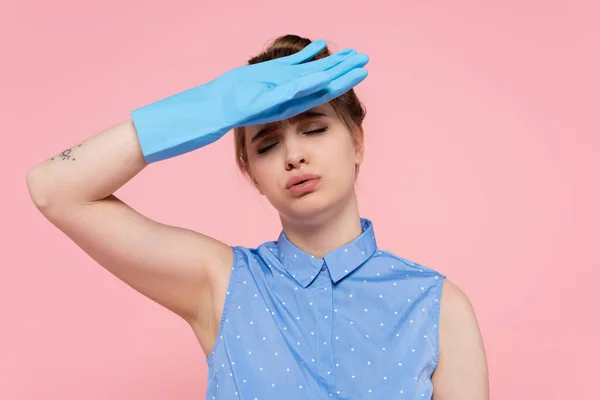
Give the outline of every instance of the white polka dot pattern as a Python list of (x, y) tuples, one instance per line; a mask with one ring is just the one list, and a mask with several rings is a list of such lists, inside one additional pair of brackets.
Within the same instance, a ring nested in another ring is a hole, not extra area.
[(290, 399), (430, 399), (432, 395), (431, 377), (437, 365), (440, 298), (444, 276), (434, 270), (377, 248), (373, 224), (369, 219), (361, 218), (362, 234), (350, 243), (331, 252), (323, 258), (317, 258), (300, 250), (281, 232), (278, 240), (264, 243), (257, 248), (233, 247), (234, 261), (216, 345), (207, 358), (209, 370), (206, 399)]

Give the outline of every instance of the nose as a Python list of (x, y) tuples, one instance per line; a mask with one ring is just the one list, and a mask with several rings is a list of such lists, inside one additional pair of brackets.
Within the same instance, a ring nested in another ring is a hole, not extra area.
[(299, 141), (298, 139), (288, 137), (285, 141), (285, 149), (286, 153), (285, 162), (286, 170), (288, 171), (299, 168), (304, 164), (308, 164), (308, 155), (304, 147)]
[(306, 157), (294, 157), (292, 158), (288, 158), (286, 162), (286, 170), (289, 171), (300, 168), (302, 164), (308, 164)]

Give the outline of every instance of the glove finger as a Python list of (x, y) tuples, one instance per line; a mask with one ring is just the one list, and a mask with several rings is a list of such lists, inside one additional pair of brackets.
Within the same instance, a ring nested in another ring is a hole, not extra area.
[(311, 94), (302, 97), (298, 97), (283, 103), (278, 104), (271, 108), (245, 121), (243, 125), (251, 125), (264, 124), (276, 121), (287, 119), (320, 105), (326, 103), (348, 91), (366, 78), (368, 74), (367, 70), (363, 68), (357, 68), (334, 80), (324, 88)]
[(337, 52), (331, 55), (318, 60), (311, 61), (294, 67), (295, 70), (302, 74), (310, 73), (318, 71), (324, 71), (329, 69), (341, 63), (348, 58), (356, 54), (356, 50), (352, 48), (348, 48)]
[(368, 76), (368, 71), (363, 68), (358, 68), (352, 70), (331, 82), (328, 86), (321, 90), (310, 95), (293, 99), (281, 105), (279, 109), (280, 119), (286, 119), (320, 105), (328, 102), (345, 93), (364, 80)]
[(273, 62), (278, 63), (287, 64), (291, 65), (298, 64), (310, 59), (320, 52), (327, 45), (324, 39), (319, 39), (312, 42), (306, 46), (300, 51), (295, 53), (288, 56), (282, 57), (272, 60)]
[(368, 71), (364, 68), (360, 67), (351, 70), (340, 77), (332, 81), (332, 83), (325, 88), (326, 92), (323, 97), (327, 102), (345, 93), (363, 81), (368, 75)]
[[(307, 96), (324, 88), (335, 80), (345, 75), (351, 71), (362, 67), (368, 63), (369, 59), (366, 54), (354, 54), (326, 71), (317, 71), (299, 77), (276, 87), (267, 94), (262, 95), (266, 103), (258, 109), (268, 109), (275, 106), (278, 102), (280, 104), (291, 100), (295, 98), (301, 98)], [(346, 77), (332, 87), (338, 88), (345, 84), (350, 84), (349, 77)], [(351, 78), (356, 75), (350, 75)]]
[(358, 68), (364, 67), (369, 61), (369, 57), (365, 54), (360, 53), (349, 57), (344, 60), (340, 63), (327, 70), (327, 72), (331, 77), (333, 81), (343, 76), (349, 72)]

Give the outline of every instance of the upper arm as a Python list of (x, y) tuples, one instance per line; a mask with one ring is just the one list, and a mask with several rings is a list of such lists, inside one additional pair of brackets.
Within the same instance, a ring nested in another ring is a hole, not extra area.
[(190, 323), (200, 316), (201, 309), (206, 309), (211, 302), (211, 285), (213, 274), (220, 269), (222, 271), (233, 262), (232, 248), (215, 239), (187, 229), (163, 224), (145, 217), (112, 194), (105, 199), (91, 203), (55, 205), (50, 209), (40, 210), (49, 220), (85, 252), (107, 270), (132, 288), (177, 314)]
[(489, 400), (489, 390), (487, 362), (482, 338), (473, 307), (467, 296), (455, 285), (446, 279), (442, 290), (439, 329), (440, 352), (438, 366), (432, 378), (434, 390), (433, 400)]

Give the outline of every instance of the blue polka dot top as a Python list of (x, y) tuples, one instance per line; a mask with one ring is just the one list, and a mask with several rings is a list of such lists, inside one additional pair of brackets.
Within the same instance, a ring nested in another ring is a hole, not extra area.
[(256, 248), (233, 246), (234, 259), (216, 343), (206, 360), (208, 364), (208, 384), (205, 398), (215, 400), (233, 399), (266, 400), (347, 399), (431, 399), (433, 391), (431, 377), (438, 363), (439, 343), (438, 330), (441, 294), (444, 278), (440, 273), (377, 247), (373, 222), (361, 217), (362, 233), (351, 242), (330, 252), (322, 258), (317, 258), (301, 250), (288, 240), (283, 230), (276, 241), (265, 242)]

